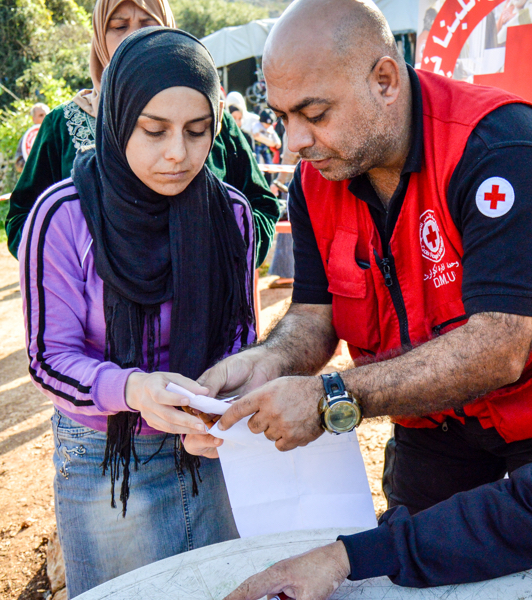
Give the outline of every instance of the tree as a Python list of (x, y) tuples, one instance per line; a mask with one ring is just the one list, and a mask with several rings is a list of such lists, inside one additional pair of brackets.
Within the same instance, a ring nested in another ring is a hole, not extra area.
[(1, 84), (12, 92), (18, 99), (0, 88), (0, 193), (9, 192), (16, 181), (12, 160), (19, 139), (30, 125), (29, 108), (37, 101), (45, 102), (52, 108), (73, 96), (73, 90), (91, 86), (88, 65), (91, 35), (90, 18), (86, 10), (73, 0), (2, 0), (0, 7), (0, 54), (2, 58)]
[(253, 20), (268, 17), (268, 12), (266, 8), (259, 7), (249, 3), (240, 1), (230, 2), (223, 0), (196, 0), (192, 3), (188, 0), (170, 0), (177, 26), (200, 39), (225, 27), (245, 24)]
[[(43, 99), (40, 89), (43, 82), (49, 82), (50, 76), (74, 89), (91, 84), (88, 72), (88, 55), (91, 37), (90, 18), (87, 12), (73, 0), (3, 0), (0, 9), (0, 52), (2, 56), (2, 73), (0, 82), (20, 98), (35, 98), (35, 101)], [(0, 107), (12, 104), (14, 98), (5, 92), (0, 98)]]

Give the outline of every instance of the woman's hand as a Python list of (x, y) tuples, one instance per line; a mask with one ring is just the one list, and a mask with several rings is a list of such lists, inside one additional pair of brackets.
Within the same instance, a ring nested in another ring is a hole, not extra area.
[(206, 434), (206, 428), (202, 420), (197, 417), (177, 409), (176, 407), (187, 407), (191, 401), (186, 397), (166, 390), (166, 386), (171, 382), (175, 383), (195, 394), (207, 394), (209, 390), (194, 381), (178, 374), (158, 372), (148, 374), (140, 372), (133, 372), (128, 378), (126, 385), (125, 396), (127, 405), (134, 411), (138, 411), (150, 427), (165, 432), (175, 434)]
[(212, 459), (219, 458), (217, 449), (224, 441), (209, 434), (203, 435), (190, 434), (185, 436), (184, 445), (185, 449), (189, 454), (203, 456)]

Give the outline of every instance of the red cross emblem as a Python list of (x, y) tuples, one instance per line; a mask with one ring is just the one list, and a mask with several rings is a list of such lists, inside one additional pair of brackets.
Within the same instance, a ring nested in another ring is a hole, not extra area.
[(499, 185), (492, 185), (491, 193), (485, 193), (484, 197), (485, 201), (490, 201), (490, 209), (495, 210), (498, 206), (498, 202), (505, 202), (506, 194), (499, 193)]
[(445, 246), (438, 224), (436, 216), (433, 210), (426, 210), (420, 217), (420, 227), (419, 232), (420, 238), (421, 252), (424, 257), (433, 262), (439, 262), (445, 254)]
[(502, 216), (509, 212), (513, 205), (515, 198), (515, 192), (510, 182), (503, 178), (499, 177), (492, 177), (485, 180), (479, 187), (476, 194), (476, 203), (479, 210), (482, 214), (490, 218), (494, 218)]
[(429, 223), (427, 227), (427, 230), (426, 241), (431, 247), (436, 248), (437, 246), (438, 234), (434, 228), (433, 227), (431, 223)]

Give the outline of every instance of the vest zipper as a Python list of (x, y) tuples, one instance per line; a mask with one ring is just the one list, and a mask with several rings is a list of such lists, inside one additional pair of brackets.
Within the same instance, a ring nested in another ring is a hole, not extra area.
[(403, 296), (397, 278), (393, 256), (389, 248), (388, 255), (381, 259), (376, 251), (374, 250), (376, 261), (383, 276), (385, 284), (389, 291), (399, 321), (401, 346), (404, 348), (411, 348), (411, 341), (409, 335), (407, 314)]
[(442, 329), (443, 329), (449, 325), (462, 321), (468, 318), (465, 314), (448, 320), (440, 324), (433, 327), (432, 329), (434, 334), (436, 335), (440, 335)]

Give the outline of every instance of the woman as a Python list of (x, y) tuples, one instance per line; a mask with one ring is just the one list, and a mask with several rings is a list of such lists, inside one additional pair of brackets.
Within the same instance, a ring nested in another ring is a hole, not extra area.
[(247, 110), (246, 102), (243, 96), (239, 92), (233, 91), (226, 95), (226, 104), (227, 108), (237, 123), (240, 128), (249, 138), (252, 144), (252, 129), (254, 124), (259, 121), (259, 117), (254, 113)]
[[(221, 183), (205, 166), (221, 116), (218, 74), (205, 46), (185, 32), (153, 27), (133, 33), (117, 50), (104, 77), (96, 128), (96, 149), (79, 154), (74, 164), (73, 177), (51, 187), (41, 197), (26, 222), (20, 248), (21, 274), (31, 375), (38, 388), (54, 401), (55, 478), (54, 485), (58, 530), (65, 560), (68, 593), (70, 597), (130, 570), (180, 552), (238, 537), (218, 461), (204, 460), (200, 467), (181, 448), (180, 434), (206, 432), (202, 420), (177, 409), (189, 401), (164, 389), (171, 380), (195, 393), (208, 392), (194, 381), (210, 364), (254, 339), (251, 286), (254, 257), (253, 220), (247, 200), (237, 191)], [(114, 485), (119, 485), (120, 506), (116, 507)]]
[[(101, 74), (121, 41), (136, 30), (148, 26), (176, 27), (168, 0), (98, 0), (94, 8), (93, 19), (94, 33), (91, 46), (90, 61), (90, 70), (94, 90), (83, 90), (71, 101), (57, 107), (45, 118), (23, 172), (10, 198), (10, 207), (6, 222), (9, 249), (16, 258), (23, 226), (30, 210), (41, 193), (50, 186), (70, 176), (74, 158), (81, 149), (95, 143), (95, 118), (97, 113)], [(252, 152), (230, 115), (224, 112), (222, 132), (216, 139), (207, 165), (219, 178), (242, 191), (251, 203), (255, 221), (257, 252), (257, 266), (263, 262), (270, 247), (279, 213), (278, 205), (257, 165)]]

